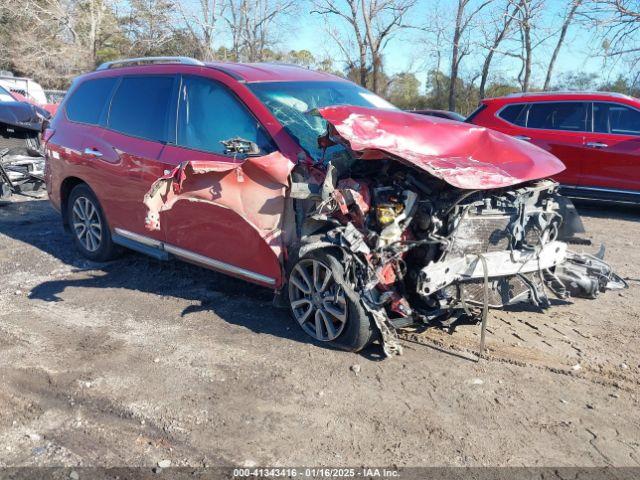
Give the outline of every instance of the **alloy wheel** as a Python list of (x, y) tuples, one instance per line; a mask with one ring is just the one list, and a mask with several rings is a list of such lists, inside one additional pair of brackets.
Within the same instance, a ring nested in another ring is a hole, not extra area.
[(97, 208), (89, 198), (80, 195), (75, 201), (72, 208), (72, 227), (77, 238), (86, 250), (93, 253), (99, 249), (102, 241), (102, 225)]
[(320, 341), (331, 341), (335, 339), (342, 333), (347, 321), (347, 303), (344, 291), (336, 281), (332, 271), (326, 264), (314, 259), (303, 259), (296, 264), (291, 273), (289, 280), (289, 297), (294, 317), (306, 333)]

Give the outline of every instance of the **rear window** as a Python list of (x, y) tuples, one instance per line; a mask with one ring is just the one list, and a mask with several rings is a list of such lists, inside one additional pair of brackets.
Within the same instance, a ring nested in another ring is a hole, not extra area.
[(167, 136), (169, 112), (176, 110), (170, 108), (173, 90), (174, 76), (137, 76), (123, 78), (113, 98), (111, 105), (108, 124), (109, 128), (124, 134), (153, 141), (167, 141)]
[(640, 135), (640, 111), (634, 109), (626, 106), (608, 103), (594, 103), (594, 131), (598, 132), (625, 135)]
[(587, 131), (588, 119), (588, 115), (590, 104), (586, 102), (568, 102), (548, 103), (534, 103), (530, 105), (526, 127), (529, 128), (558, 130), (573, 131)]
[(498, 116), (503, 119), (510, 123), (521, 126), (525, 126), (526, 120), (526, 115), (527, 105), (525, 104), (508, 105), (499, 112)]
[(96, 125), (99, 123), (101, 115), (105, 109), (105, 105), (118, 78), (111, 77), (85, 81), (73, 93), (66, 105), (66, 112), (69, 119), (75, 122)]

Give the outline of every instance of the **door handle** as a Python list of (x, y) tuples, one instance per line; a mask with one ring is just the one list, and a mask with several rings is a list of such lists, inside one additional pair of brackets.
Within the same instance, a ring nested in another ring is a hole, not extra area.
[(600, 142), (587, 142), (586, 145), (587, 147), (598, 148), (607, 148), (608, 146), (608, 144)]
[(530, 137), (523, 135), (516, 135), (514, 138), (525, 141), (530, 141), (531, 139)]
[(85, 148), (84, 153), (86, 155), (96, 157), (102, 157), (103, 155), (100, 151), (94, 148), (88, 148)]

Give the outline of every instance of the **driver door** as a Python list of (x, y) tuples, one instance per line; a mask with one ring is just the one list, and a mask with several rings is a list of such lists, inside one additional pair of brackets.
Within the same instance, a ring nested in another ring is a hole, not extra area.
[[(281, 274), (280, 259), (281, 245), (280, 230), (285, 201), (285, 186), (281, 176), (271, 174), (276, 166), (268, 162), (289, 162), (277, 153), (273, 141), (247, 107), (224, 85), (209, 78), (194, 76), (183, 76), (180, 84), (176, 144), (166, 146), (161, 155), (161, 161), (175, 165), (187, 161), (196, 162), (202, 169), (200, 173), (189, 170), (191, 177), (184, 182), (182, 192), (188, 194), (188, 190), (206, 192), (206, 198), (182, 198), (161, 215), (167, 250), (184, 259), (271, 287), (279, 285)], [(259, 152), (251, 156), (232, 151), (221, 143), (238, 137), (257, 145)]]

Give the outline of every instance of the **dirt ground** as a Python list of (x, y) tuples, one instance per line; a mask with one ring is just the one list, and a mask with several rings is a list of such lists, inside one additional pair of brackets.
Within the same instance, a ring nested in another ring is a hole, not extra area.
[(609, 259), (623, 277), (630, 279), (630, 290), (605, 294), (595, 301), (557, 302), (547, 313), (529, 309), (493, 313), (489, 320), (489, 359), (476, 363), (473, 356), (479, 336), (479, 326), (461, 326), (452, 334), (427, 332), (424, 345), (405, 342), (405, 355), (383, 361), (376, 345), (357, 356), (310, 343), (286, 311), (273, 308), (269, 291), (179, 262), (163, 263), (132, 253), (106, 265), (83, 261), (62, 229), (59, 217), (45, 198), (36, 200), (15, 197), (0, 208), (0, 466), (151, 466), (167, 458), (174, 465), (397, 466), (640, 466), (640, 304), (639, 271), (640, 209), (580, 207), (594, 247), (606, 242)]

